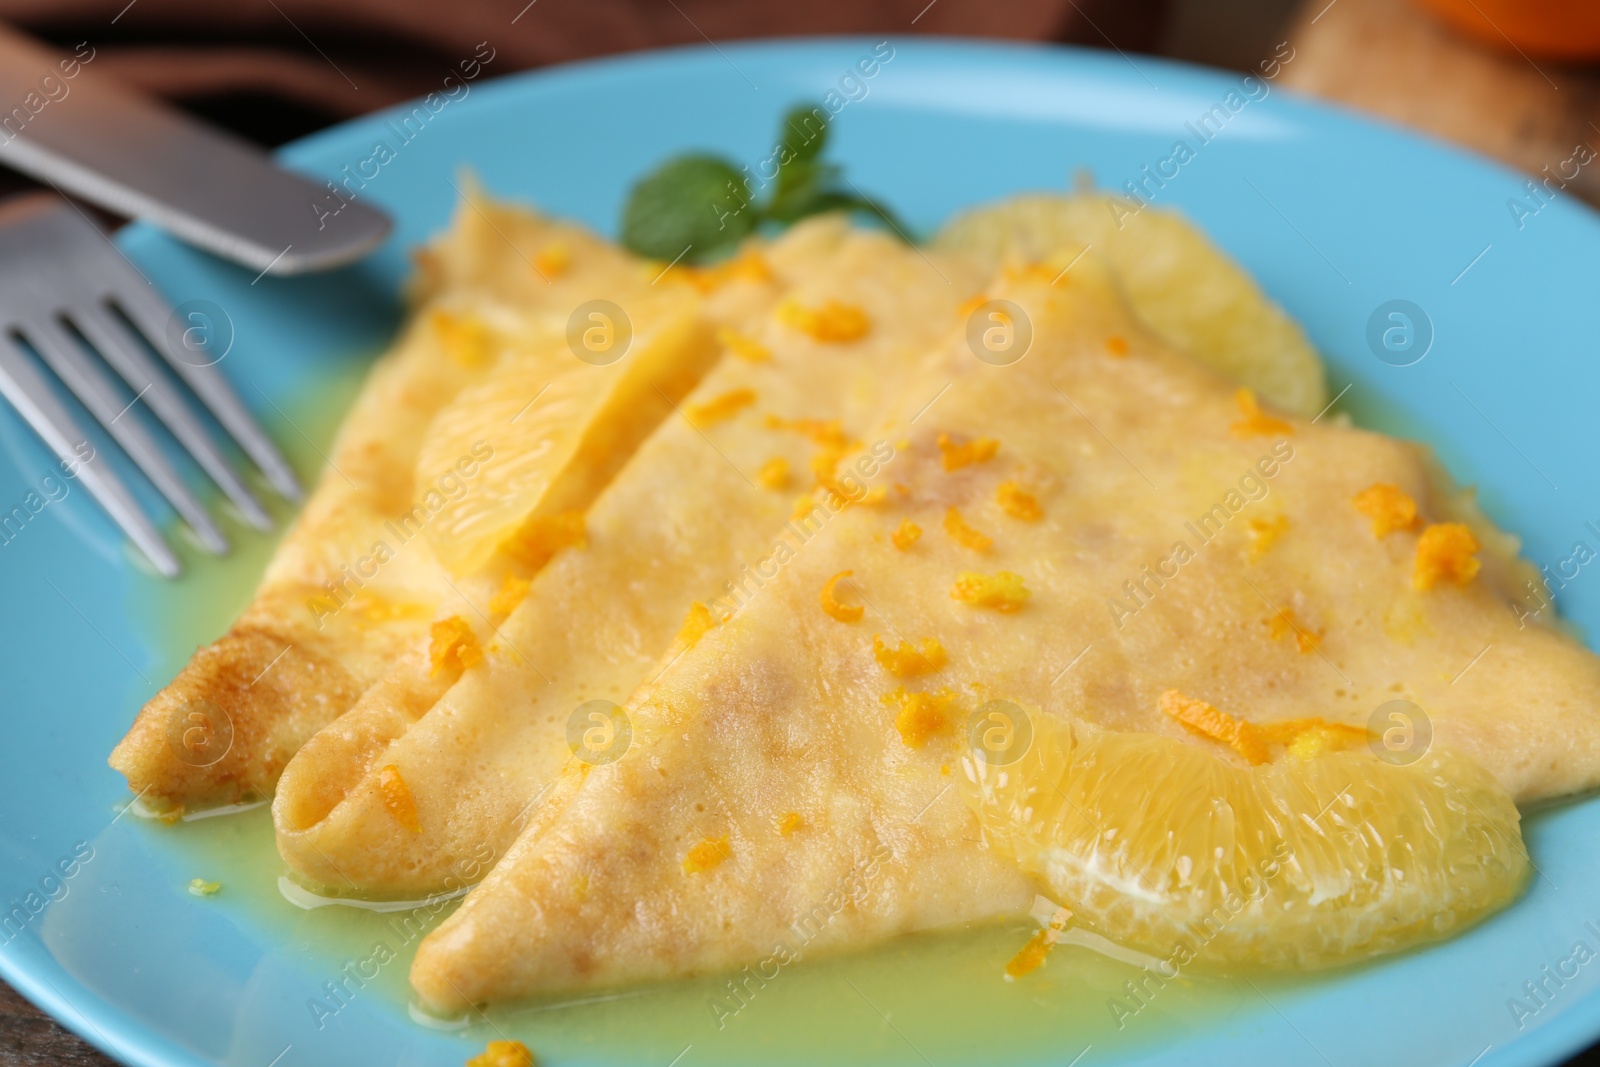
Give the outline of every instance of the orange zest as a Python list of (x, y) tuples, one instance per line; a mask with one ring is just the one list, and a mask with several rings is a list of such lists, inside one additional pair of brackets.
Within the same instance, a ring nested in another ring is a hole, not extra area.
[(909, 692), (901, 686), (880, 698), (885, 705), (896, 712), (894, 726), (906, 747), (919, 748), (932, 737), (947, 732), (951, 722), (951, 715), (957, 700), (957, 694), (946, 687), (934, 692)]
[(1023, 521), (1037, 521), (1042, 518), (1043, 512), (1035, 497), (1021, 488), (1019, 484), (1013, 481), (1005, 481), (998, 486), (996, 492), (996, 500), (1004, 512), (1011, 517)]
[(492, 339), (487, 328), (481, 320), (474, 316), (460, 316), (444, 311), (435, 311), (429, 320), (447, 356), (458, 365), (468, 369), (477, 369), (488, 365), (492, 352)]
[(1126, 338), (1116, 335), (1107, 338), (1105, 345), (1106, 352), (1113, 357), (1122, 358), (1129, 354), (1130, 346)]
[(690, 848), (682, 864), (684, 872), (690, 874), (703, 873), (714, 869), (731, 857), (731, 849), (728, 834), (718, 838), (706, 838)]
[(1285, 608), (1278, 611), (1269, 619), (1270, 635), (1273, 640), (1280, 640), (1290, 632), (1294, 632), (1297, 648), (1303, 654), (1313, 651), (1319, 646), (1323, 635), (1322, 631), (1311, 631), (1301, 624), (1291, 609)]
[(1251, 518), (1248, 525), (1248, 531), (1251, 539), (1250, 554), (1253, 558), (1258, 558), (1270, 550), (1279, 539), (1289, 528), (1289, 521), (1287, 517), (1280, 514), (1271, 519)]
[(669, 267), (665, 273), (666, 277), (684, 280), (701, 292), (708, 294), (735, 280), (761, 283), (772, 280), (771, 268), (758, 252), (750, 250), (716, 265), (705, 267), (682, 265)]
[(526, 596), (531, 584), (530, 580), (508, 572), (505, 576), (499, 589), (491, 598), (488, 605), (491, 614), (500, 616), (509, 615)]
[(907, 551), (916, 543), (922, 532), (921, 527), (916, 524), (909, 519), (903, 519), (891, 534), (891, 540), (895, 547), (902, 552)]
[(698, 428), (703, 428), (732, 418), (745, 408), (755, 404), (757, 397), (755, 391), (747, 387), (730, 390), (702, 403), (690, 405), (686, 410), (686, 415), (691, 424)]
[(852, 438), (842, 430), (839, 420), (828, 420), (812, 418), (786, 419), (769, 413), (764, 420), (764, 426), (769, 429), (796, 432), (820, 447), (841, 450), (852, 446)]
[(873, 645), (874, 657), (881, 667), (897, 677), (911, 677), (934, 672), (942, 668), (947, 662), (947, 654), (941, 643), (935, 638), (923, 638), (920, 649), (902, 640), (897, 648), (891, 649), (885, 644), (880, 636), (875, 635)]
[(1057, 910), (1048, 923), (1035, 933), (1024, 946), (1004, 967), (1005, 980), (1011, 981), (1025, 976), (1044, 964), (1051, 949), (1066, 929), (1072, 914), (1069, 909), (1062, 907)]
[(381, 800), (385, 809), (401, 826), (410, 831), (420, 833), (421, 829), (414, 799), (405, 781), (397, 767), (391, 764), (383, 767), (379, 772), (378, 787)]
[(951, 588), (951, 598), (973, 606), (989, 608), (1005, 613), (1016, 612), (1024, 606), (1031, 595), (1021, 576), (1009, 571), (999, 571), (992, 575), (975, 572), (963, 572)]
[(1188, 697), (1176, 690), (1166, 690), (1159, 698), (1160, 710), (1194, 733), (1228, 745), (1233, 748), (1251, 764), (1256, 765), (1268, 762), (1269, 756), (1266, 743), (1257, 728), (1248, 722), (1235, 718), (1207, 703)]
[(831, 577), (823, 586), (820, 596), (821, 607), (829, 616), (841, 622), (851, 623), (861, 620), (865, 608), (861, 605), (847, 605), (839, 603), (835, 596), (835, 588), (839, 581), (852, 575), (854, 570), (845, 570)]
[(433, 622), (430, 633), (430, 677), (447, 670), (464, 670), (482, 662), (484, 657), (475, 635), (469, 625), (458, 615)]
[(972, 313), (976, 311), (989, 301), (989, 297), (984, 294), (977, 294), (962, 302), (957, 309), (957, 316), (961, 319), (967, 319)]
[(1441, 523), (1428, 525), (1423, 531), (1417, 543), (1412, 583), (1417, 590), (1429, 590), (1442, 581), (1463, 585), (1471, 581), (1479, 572), (1482, 564), (1475, 555), (1481, 547), (1469, 527), (1461, 523)]
[(492, 1040), (487, 1043), (485, 1051), (467, 1061), (465, 1067), (536, 1067), (536, 1061), (529, 1049), (522, 1042), (511, 1040)]
[(566, 272), (571, 262), (571, 252), (567, 245), (556, 242), (546, 246), (534, 256), (533, 265), (537, 272), (547, 279), (552, 279), (560, 276)]
[(948, 473), (968, 466), (989, 461), (995, 456), (1000, 445), (998, 440), (990, 438), (978, 438), (970, 441), (956, 442), (948, 434), (942, 433), (937, 438), (943, 469)]
[(870, 331), (870, 321), (862, 308), (830, 299), (815, 307), (807, 307), (793, 300), (784, 302), (778, 309), (778, 319), (786, 325), (824, 343), (849, 343), (864, 337)]
[(757, 472), (757, 479), (763, 487), (773, 490), (781, 490), (787, 485), (790, 479), (790, 465), (784, 457), (774, 457), (762, 465)]
[(570, 510), (551, 516), (534, 516), (501, 545), (504, 551), (530, 571), (538, 571), (560, 550), (570, 547), (583, 547), (586, 543), (585, 517), (582, 511)]
[(1308, 759), (1323, 751), (1345, 748), (1369, 742), (1371, 734), (1364, 728), (1337, 723), (1330, 723), (1319, 717), (1310, 717), (1267, 724), (1256, 727), (1259, 736), (1268, 743), (1285, 745), (1289, 754), (1298, 758)]
[(788, 812), (781, 819), (778, 824), (779, 833), (785, 837), (804, 827), (803, 817), (797, 812)]
[(986, 552), (993, 546), (993, 539), (968, 525), (956, 507), (949, 507), (942, 522), (946, 533), (960, 545), (977, 552)]
[(716, 336), (719, 343), (730, 353), (748, 362), (755, 363), (771, 362), (772, 356), (771, 350), (752, 338), (728, 328), (724, 327), (718, 330)]
[(1420, 523), (1416, 500), (1393, 484), (1376, 483), (1352, 498), (1352, 503), (1356, 510), (1370, 519), (1374, 537), (1381, 538), (1392, 532), (1412, 529)]
[(1242, 418), (1231, 424), (1230, 431), (1237, 437), (1290, 435), (1294, 432), (1292, 424), (1283, 419), (1267, 415), (1262, 412), (1254, 392), (1248, 388), (1240, 388), (1234, 396)]
[(688, 611), (676, 639), (682, 647), (693, 648), (705, 634), (717, 624), (704, 602), (694, 601)]

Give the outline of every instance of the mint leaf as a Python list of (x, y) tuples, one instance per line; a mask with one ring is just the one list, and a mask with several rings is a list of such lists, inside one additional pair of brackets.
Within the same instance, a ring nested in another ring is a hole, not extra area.
[(759, 219), (743, 176), (733, 164), (716, 156), (692, 154), (672, 158), (635, 184), (630, 192), (622, 218), (621, 237), (624, 246), (641, 255), (658, 260), (700, 262), (734, 246), (754, 229)]
[(785, 115), (779, 134), (782, 144), (788, 147), (791, 162), (804, 162), (818, 158), (826, 145), (829, 125), (829, 114), (822, 106), (802, 104), (793, 108)]
[(830, 114), (820, 105), (799, 105), (788, 110), (779, 131), (778, 170), (770, 197), (765, 204), (755, 204), (748, 181), (735, 165), (724, 158), (703, 154), (689, 154), (671, 158), (633, 186), (622, 219), (622, 243), (633, 252), (658, 260), (702, 263), (730, 250), (764, 222), (787, 225), (811, 215), (840, 210), (876, 217), (904, 238), (906, 230), (888, 209), (842, 183), (841, 168), (820, 158), (829, 140)]
[(795, 160), (780, 166), (773, 194), (764, 212), (767, 218), (780, 223), (788, 224), (817, 211), (810, 206), (833, 186), (839, 175), (839, 167), (816, 160)]

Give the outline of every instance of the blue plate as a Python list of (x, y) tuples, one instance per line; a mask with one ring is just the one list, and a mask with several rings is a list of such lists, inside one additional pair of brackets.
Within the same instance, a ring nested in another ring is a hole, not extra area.
[[(839, 39), (660, 52), (492, 81), (492, 49), (477, 81), (443, 83), (432, 110), (399, 109), (338, 127), (286, 150), (285, 161), (390, 209), (399, 221), (394, 239), (368, 263), (332, 276), (258, 280), (136, 225), (119, 242), (171, 301), (207, 300), (226, 311), (235, 339), (224, 366), (249, 404), (316, 470), (338, 397), (396, 325), (405, 249), (445, 225), (465, 166), (489, 187), (612, 232), (628, 183), (666, 154), (695, 146), (758, 165), (782, 108), (800, 98), (829, 98), (839, 112), (833, 151), (853, 181), (926, 232), (959, 208), (1024, 189), (1064, 189), (1080, 167), (1114, 190), (1135, 181), (1155, 203), (1183, 208), (1304, 324), (1329, 361), (1332, 386), (1366, 423), (1427, 439), (1537, 561), (1565, 571), (1564, 612), (1588, 633), (1600, 633), (1600, 584), (1573, 557), (1576, 542), (1600, 549), (1600, 482), (1591, 448), (1600, 363), (1590, 357), (1600, 225), (1565, 195), (1530, 193), (1522, 176), (1435, 143), (1287, 96), (1272, 83), (1114, 54), (921, 39), (898, 40), (870, 78), (852, 71), (878, 41)], [(40, 487), (53, 462), (8, 412), (0, 414), (0, 516), (21, 504), (26, 515), (0, 534), (0, 666), (7, 723), (0, 750), (0, 971), (29, 998), (110, 1054), (139, 1065), (458, 1064), (502, 1027), (527, 1035), (548, 1062), (683, 1064), (844, 1058), (829, 1035), (862, 1005), (829, 999), (830, 963), (804, 964), (783, 995), (799, 1004), (735, 1020), (743, 1036), (718, 1035), (697, 995), (645, 991), (654, 1013), (600, 1003), (493, 1016), (457, 1034), (424, 1028), (406, 1016), (404, 960), (373, 962), (362, 925), (293, 909), (276, 897), (264, 811), (168, 828), (120, 815), (126, 788), (104, 759), (139, 707), (174, 670), (173, 636), (213, 637), (260, 568), (266, 543), (247, 534), (230, 564), (197, 569), (177, 588), (152, 581), (81, 491), (54, 501)], [(917, 1007), (888, 981), (857, 990), (881, 1014), (854, 1047), (863, 1062), (1066, 1062), (1090, 1044), (1082, 1062), (1548, 1065), (1600, 1035), (1599, 951), (1600, 805), (1584, 800), (1530, 818), (1527, 839), (1540, 870), (1524, 900), (1463, 937), (1428, 950), (1296, 985), (1261, 986), (1215, 1011), (1178, 1011), (1190, 992), (1163, 992), (1143, 1041), (1096, 1037), (1106, 1023), (1055, 1016), (1056, 1026), (1002, 1041), (963, 1000)], [(934, 937), (883, 950), (880, 957), (934, 968), (953, 940)], [(1057, 986), (1104, 965), (1072, 956), (1047, 971)], [(185, 893), (190, 877), (229, 873), (215, 898)], [(248, 878), (240, 857), (254, 849), (262, 877)], [(977, 1002), (999, 987), (986, 963)]]

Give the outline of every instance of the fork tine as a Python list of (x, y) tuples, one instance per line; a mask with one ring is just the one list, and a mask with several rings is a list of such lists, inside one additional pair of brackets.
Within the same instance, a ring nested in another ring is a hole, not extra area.
[(187, 522), (209, 550), (219, 554), (227, 551), (227, 541), (212, 519), (132, 412), (140, 396), (124, 406), (109, 377), (66, 332), (53, 322), (34, 320), (21, 323), (21, 332), (46, 362)]
[(132, 389), (141, 394), (152, 410), (252, 525), (265, 529), (269, 520), (260, 503), (234, 471), (219, 447), (147, 354), (142, 344), (130, 334), (128, 327), (106, 309), (95, 306), (69, 308), (68, 319), (118, 372)]
[(171, 578), (182, 572), (179, 560), (109, 466), (102, 470), (95, 457), (85, 461), (75, 451), (75, 445), (88, 440), (27, 356), (10, 338), (0, 338), (0, 391), (65, 464), (72, 463), (87, 489), (162, 575)]
[(175, 352), (165, 332), (171, 311), (129, 268), (126, 275), (128, 283), (118, 287), (111, 299), (183, 379), (263, 473), (280, 494), (295, 503), (304, 500), (303, 491), (292, 469), (264, 431), (259, 427), (214, 365), (198, 365), (185, 361)]

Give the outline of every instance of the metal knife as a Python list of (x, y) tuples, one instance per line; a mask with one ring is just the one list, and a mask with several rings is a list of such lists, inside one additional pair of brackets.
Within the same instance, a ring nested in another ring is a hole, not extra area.
[(0, 24), (0, 162), (117, 214), (143, 219), (185, 241), (264, 273), (290, 274), (328, 269), (356, 260), (382, 242), (392, 226), (386, 214), (314, 180), (280, 168), (261, 149), (94, 71), (92, 46), (84, 45), (67, 57)]

